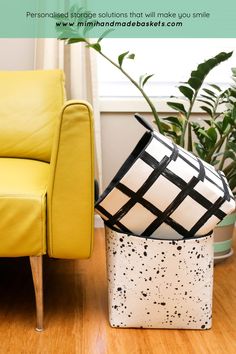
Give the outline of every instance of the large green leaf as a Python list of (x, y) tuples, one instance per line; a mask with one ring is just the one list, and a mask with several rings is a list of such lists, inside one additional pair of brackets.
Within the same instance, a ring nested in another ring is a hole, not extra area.
[(182, 85), (178, 87), (180, 92), (191, 101), (193, 97), (194, 93), (194, 92), (191, 88), (187, 86)]
[(203, 159), (205, 159), (206, 152), (205, 151), (203, 147), (200, 143), (194, 143), (194, 145), (199, 157)]
[(203, 81), (199, 78), (195, 77), (191, 77), (188, 81), (188, 83), (193, 89), (198, 90), (201, 86)]
[(208, 132), (201, 128), (198, 130), (198, 133), (205, 137), (206, 139), (212, 141), (213, 142), (212, 138), (210, 138), (212, 137), (208, 135)]
[(205, 99), (209, 100), (214, 103), (215, 103), (215, 99), (214, 99), (211, 97), (210, 96), (201, 94), (201, 98), (202, 97)]
[(205, 73), (204, 75), (204, 71), (202, 71), (201, 66), (198, 66), (198, 70), (193, 70), (191, 73), (191, 77), (193, 77), (197, 78), (202, 81), (204, 77)]
[(200, 106), (201, 109), (207, 113), (208, 113), (212, 118), (213, 114), (210, 108), (205, 106)]
[[(200, 149), (199, 145), (198, 147), (199, 152), (203, 148), (206, 154), (207, 154), (208, 151), (214, 146), (216, 141), (215, 138), (214, 132), (213, 132), (210, 130), (215, 128), (211, 128), (207, 130), (203, 127), (196, 129), (195, 127), (194, 131), (199, 141), (196, 143), (201, 145), (201, 149)], [(197, 146), (196, 147), (197, 149)]]
[(164, 118), (164, 122), (165, 121), (169, 123), (171, 123), (171, 125), (173, 125), (182, 130), (183, 129), (183, 125), (181, 120), (179, 119), (178, 118), (178, 117), (169, 116), (169, 117)]
[[(167, 124), (163, 121), (160, 122), (160, 123), (164, 132), (170, 131), (171, 129), (171, 125)], [(155, 121), (152, 122), (155, 123)]]
[(187, 113), (183, 104), (175, 102), (167, 102), (168, 106), (178, 111), (179, 112), (183, 113), (185, 116), (186, 114)]
[(93, 48), (95, 51), (100, 52), (101, 52), (101, 45), (98, 43), (93, 43), (95, 44), (90, 44), (86, 45), (86, 47)]
[(86, 39), (84, 38), (71, 38), (67, 40), (67, 44), (72, 44), (80, 42), (86, 42)]
[(214, 105), (211, 103), (205, 100), (199, 99), (198, 98), (198, 102), (200, 102), (204, 103), (208, 105), (214, 109)]
[(200, 89), (201, 85), (202, 85), (204, 80), (211, 70), (224, 61), (231, 57), (233, 52), (228, 53), (223, 52), (218, 54), (215, 57), (211, 58), (204, 62), (198, 65), (197, 69), (191, 72), (191, 76), (188, 82), (189, 85), (196, 90)]
[(204, 91), (209, 95), (215, 98), (216, 98), (216, 95), (213, 91), (206, 88), (203, 88), (203, 92)]
[(218, 135), (217, 136), (217, 132), (215, 128), (214, 127), (210, 127), (207, 131), (208, 136), (209, 136), (214, 144), (216, 143)]

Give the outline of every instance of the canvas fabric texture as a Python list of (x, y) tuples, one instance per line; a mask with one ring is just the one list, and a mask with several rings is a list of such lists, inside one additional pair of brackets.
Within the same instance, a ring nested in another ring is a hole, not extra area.
[(117, 231), (153, 238), (181, 239), (198, 236), (204, 236), (210, 233), (213, 229), (224, 217), (235, 209), (235, 200), (224, 174), (220, 171), (216, 171), (214, 167), (200, 159), (181, 147), (176, 145), (167, 138), (152, 129), (139, 115), (138, 120), (148, 129), (132, 152), (98, 200), (95, 207), (107, 226)]
[(140, 237), (132, 236), (114, 231), (106, 227), (107, 263), (108, 285), (109, 320), (112, 327), (170, 328), (183, 329), (210, 329), (212, 324), (212, 299), (213, 277), (213, 235), (200, 238), (194, 238), (179, 240), (157, 240)]

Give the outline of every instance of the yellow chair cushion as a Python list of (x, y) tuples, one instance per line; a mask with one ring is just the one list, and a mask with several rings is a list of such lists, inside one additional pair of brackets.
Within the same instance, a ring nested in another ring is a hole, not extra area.
[(49, 164), (47, 163), (34, 160), (9, 158), (0, 158), (0, 257), (9, 257), (39, 255), (45, 254), (46, 248), (46, 187), (48, 182), (49, 170)]
[(46, 161), (50, 161), (53, 136), (55, 132), (55, 124), (60, 114), (64, 101), (64, 76), (62, 71), (58, 70), (42, 70), (37, 71), (24, 71), (0, 72), (0, 157), (13, 157), (28, 158)]

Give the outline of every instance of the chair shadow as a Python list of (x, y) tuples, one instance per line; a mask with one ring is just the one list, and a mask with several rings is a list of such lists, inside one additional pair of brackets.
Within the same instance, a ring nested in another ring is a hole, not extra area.
[[(52, 322), (75, 315), (82, 320), (82, 316), (84, 312), (95, 313), (98, 318), (106, 317), (107, 301), (107, 296), (106, 287), (104, 287), (104, 282), (97, 281), (92, 293), (96, 293), (96, 298), (92, 299), (90, 280), (90, 274), (86, 270), (87, 266), (84, 266), (85, 262), (89, 263), (92, 260), (84, 261), (51, 259), (44, 255), (44, 316), (46, 327), (48, 322)], [(35, 301), (33, 284), (31, 271), (28, 257), (23, 257), (19, 258), (1, 258), (0, 263), (0, 319), (3, 318), (8, 322), (13, 324), (22, 322), (34, 324), (35, 320)], [(84, 263), (80, 266), (80, 262)]]

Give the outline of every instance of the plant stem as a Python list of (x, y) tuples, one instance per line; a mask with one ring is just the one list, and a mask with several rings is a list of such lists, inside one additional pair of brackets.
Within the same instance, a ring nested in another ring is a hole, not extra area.
[[(103, 52), (99, 51), (97, 51), (100, 55), (108, 61), (114, 66), (122, 72), (132, 83), (140, 92), (150, 107), (154, 117), (156, 125), (157, 125), (158, 129), (161, 134), (164, 134), (163, 128), (162, 128), (160, 119), (157, 112), (155, 107), (153, 103), (142, 88), (139, 85), (124, 69), (111, 59), (104, 54)], [(85, 41), (89, 46), (90, 44), (90, 42), (86, 40)]]
[(188, 151), (192, 151), (191, 152), (193, 151), (192, 135), (192, 128), (190, 124), (188, 126), (188, 148), (187, 146)]
[(113, 65), (121, 71), (133, 84), (141, 93), (142, 95), (145, 99), (151, 109), (152, 112), (154, 116), (155, 121), (160, 133), (163, 134), (164, 134), (160, 121), (160, 119), (154, 105), (150, 99), (144, 91), (139, 85), (124, 69), (114, 62), (103, 53), (99, 51), (100, 55), (101, 55)]
[(221, 171), (222, 171), (226, 158), (226, 157), (224, 154), (223, 156), (218, 169)]
[(193, 106), (196, 100), (198, 93), (199, 90), (195, 91), (194, 95), (190, 103), (190, 105), (188, 111), (186, 115), (186, 120), (184, 124), (183, 132), (180, 141), (180, 145), (183, 147), (185, 147), (185, 136), (187, 128), (188, 127), (188, 149), (189, 151), (193, 151), (192, 138), (192, 130), (190, 125), (188, 126), (189, 120), (192, 112)]

